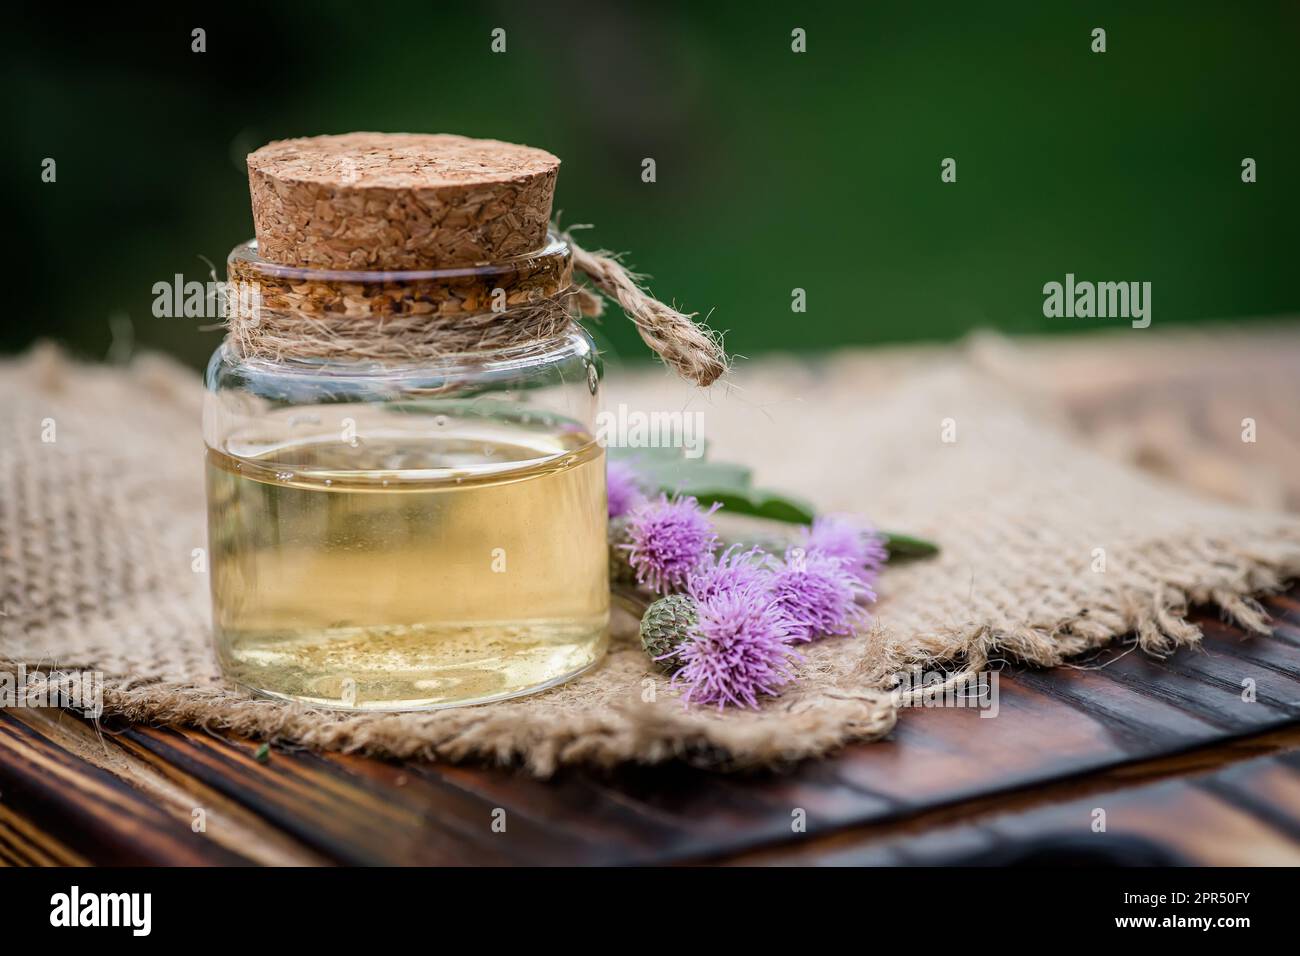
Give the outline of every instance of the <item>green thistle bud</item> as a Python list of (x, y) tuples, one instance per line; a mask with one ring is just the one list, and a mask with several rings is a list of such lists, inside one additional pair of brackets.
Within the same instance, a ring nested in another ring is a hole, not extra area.
[(609, 574), (611, 586), (636, 586), (636, 575), (628, 560), (631, 540), (628, 530), (628, 523), (625, 517), (610, 519), (608, 529), (608, 552)]
[(696, 606), (693, 598), (683, 594), (671, 594), (657, 600), (649, 606), (641, 620), (640, 633), (643, 648), (651, 658), (663, 658), (655, 662), (665, 670), (674, 670), (681, 665), (674, 652), (687, 640), (698, 619)]

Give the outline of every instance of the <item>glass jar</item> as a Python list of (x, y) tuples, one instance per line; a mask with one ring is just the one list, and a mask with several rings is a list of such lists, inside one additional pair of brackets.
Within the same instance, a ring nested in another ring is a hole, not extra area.
[[(214, 639), (222, 671), (229, 679), (260, 694), (322, 706), (362, 710), (426, 709), (504, 699), (558, 684), (594, 664), (605, 650), (609, 603), (604, 451), (594, 438), (600, 365), (591, 338), (574, 322), (563, 322), (543, 338), (446, 355), (398, 343), (388, 355), (375, 326), (348, 326), (428, 309), (451, 289), (453, 305), (466, 311), (506, 288), (513, 304), (529, 301), (529, 276), (562, 289), (572, 276), (568, 248), (553, 236), (545, 250), (507, 262), (452, 270), (412, 272), (330, 272), (277, 265), (258, 258), (254, 242), (235, 248), (228, 261), (233, 290), (245, 307), (253, 285), (264, 330), (285, 314), (317, 320), (331, 341), (308, 355), (264, 339), (254, 349), (230, 334), (209, 362), (204, 418)], [(354, 346), (345, 327), (360, 328), (366, 347)]]

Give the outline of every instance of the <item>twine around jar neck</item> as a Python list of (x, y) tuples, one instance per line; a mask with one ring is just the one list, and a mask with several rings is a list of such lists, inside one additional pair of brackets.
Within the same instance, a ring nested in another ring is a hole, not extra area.
[(229, 295), (226, 321), (230, 345), (243, 356), (273, 359), (364, 360), (409, 362), (488, 352), (556, 338), (581, 316), (601, 316), (604, 301), (590, 289), (572, 282), (575, 269), (623, 309), (647, 345), (684, 379), (705, 387), (729, 370), (720, 335), (647, 293), (638, 277), (607, 252), (589, 252), (557, 228), (544, 250), (503, 263), (420, 273), (328, 272), (281, 266), (258, 259), (251, 246), (238, 247), (227, 262), (233, 294)]

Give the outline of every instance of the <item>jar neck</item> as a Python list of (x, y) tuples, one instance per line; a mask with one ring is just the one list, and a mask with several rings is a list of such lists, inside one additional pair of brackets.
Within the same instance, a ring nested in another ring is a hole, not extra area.
[(473, 356), (476, 362), (499, 360), (499, 354), (542, 346), (566, 336), (580, 313), (580, 293), (572, 284), (572, 256), (566, 243), (552, 236), (545, 249), (506, 261), (415, 272), (318, 270), (267, 262), (259, 257), (253, 241), (237, 247), (227, 261), (231, 289), (226, 298), (228, 341), (240, 358), (306, 361), (356, 361), (423, 364)]
[(535, 421), (569, 422), (577, 432), (592, 433), (599, 404), (599, 363), (594, 343), (583, 329), (576, 327), (551, 341), (478, 354), (402, 363), (327, 359), (272, 359), (239, 355), (228, 343), (217, 348), (206, 374), (205, 435), (212, 448), (227, 448), (237, 435), (248, 441), (273, 441), (265, 436), (283, 423), (286, 441), (308, 428), (332, 435), (347, 417), (359, 424), (372, 420), (392, 424), (470, 411), (475, 415), (527, 415)]

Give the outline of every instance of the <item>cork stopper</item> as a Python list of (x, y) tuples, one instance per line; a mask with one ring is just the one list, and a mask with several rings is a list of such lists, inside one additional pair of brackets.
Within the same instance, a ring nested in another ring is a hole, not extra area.
[(274, 263), (321, 269), (384, 270), (436, 269), (498, 261), (541, 249), (545, 244), (560, 160), (544, 150), (501, 142), (443, 134), (354, 133), (276, 141), (248, 155), (251, 200), (259, 256)]

